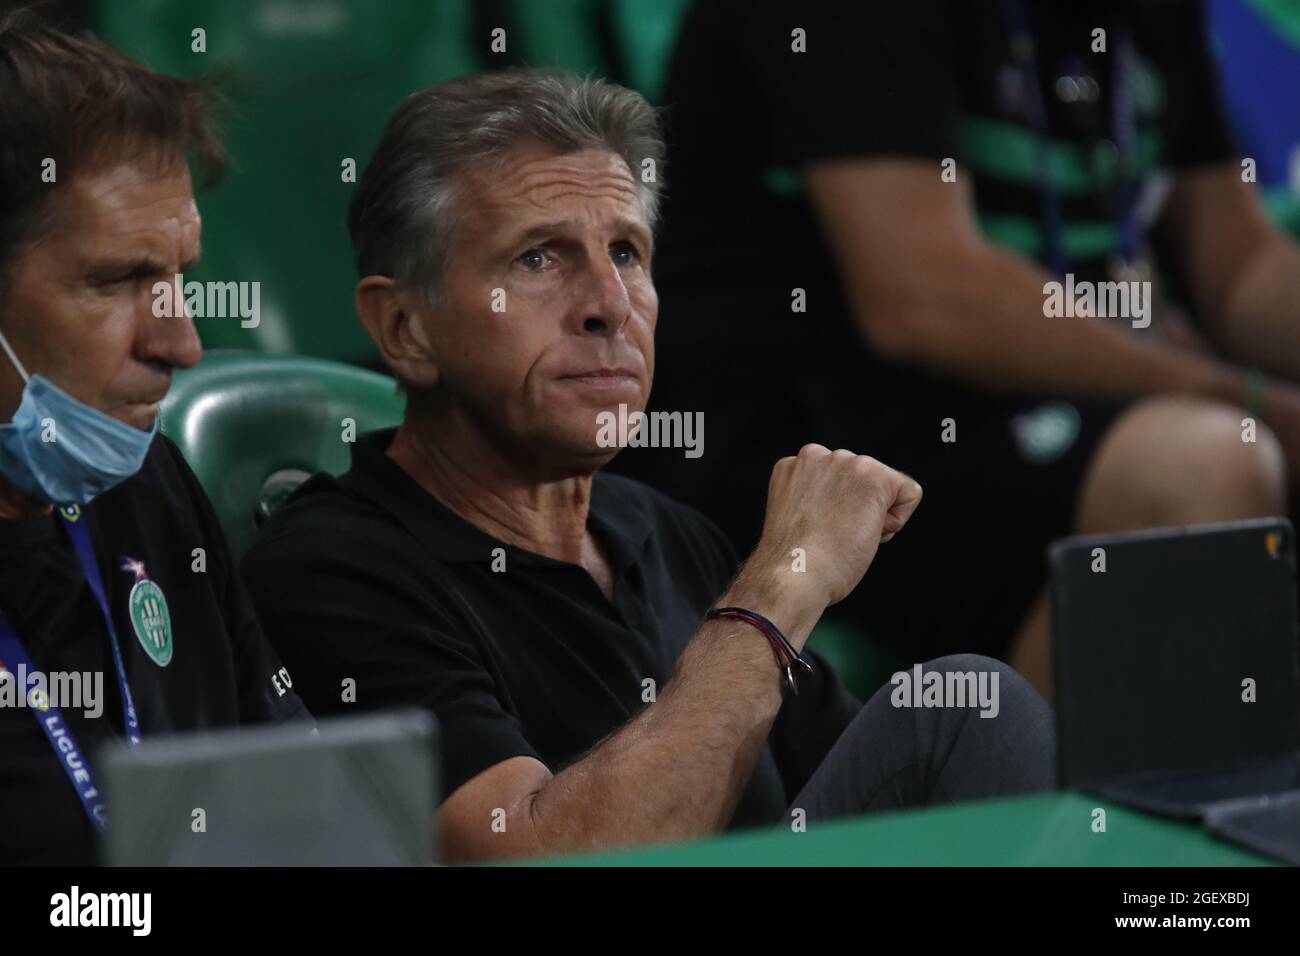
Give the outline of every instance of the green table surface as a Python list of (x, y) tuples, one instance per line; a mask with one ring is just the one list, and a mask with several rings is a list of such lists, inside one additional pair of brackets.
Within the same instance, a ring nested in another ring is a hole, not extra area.
[[(528, 861), (532, 865), (595, 866), (747, 866), (756, 865), (1027, 866), (1216, 866), (1269, 865), (1270, 859), (1221, 841), (1195, 824), (1152, 817), (1079, 792), (1059, 792), (876, 815), (832, 822), (810, 822), (803, 833), (783, 829), (751, 831), (673, 845)], [(1093, 832), (1093, 810), (1099, 806), (1106, 811), (1106, 832)]]

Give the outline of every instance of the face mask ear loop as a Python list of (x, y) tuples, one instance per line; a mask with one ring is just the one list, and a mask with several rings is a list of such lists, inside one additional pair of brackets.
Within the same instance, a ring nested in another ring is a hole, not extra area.
[(30, 377), (3, 334), (4, 333), (0, 333), (0, 344), (9, 359), (22, 378), (25, 385), (30, 382)]

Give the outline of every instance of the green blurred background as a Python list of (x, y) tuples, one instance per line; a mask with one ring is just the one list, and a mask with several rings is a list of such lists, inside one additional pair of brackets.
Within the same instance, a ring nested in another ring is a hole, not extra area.
[[(353, 183), (343, 181), (343, 160), (354, 159), (359, 178), (395, 105), (414, 90), (465, 73), (518, 65), (554, 65), (605, 76), (657, 98), (678, 22), (689, 0), (480, 0), (391, 0), (102, 0), (88, 9), (91, 28), (112, 45), (158, 70), (185, 77), (216, 69), (226, 74), (235, 106), (226, 130), (233, 167), (222, 183), (198, 197), (203, 220), (203, 263), (190, 279), (261, 282), (261, 322), (257, 328), (242, 328), (236, 318), (196, 318), (204, 346), (308, 355), (379, 368), (378, 355), (352, 312), (356, 276), (345, 222)], [(490, 51), (492, 30), (506, 29), (506, 52)], [(206, 53), (192, 52), (192, 30), (205, 30)]]
[[(405, 96), (421, 87), (470, 72), (520, 65), (558, 66), (608, 77), (658, 102), (680, 22), (691, 0), (72, 0), (50, 6), (68, 25), (88, 27), (122, 51), (164, 72), (187, 76), (214, 70), (227, 74), (234, 108), (226, 130), (233, 166), (223, 183), (199, 196), (204, 225), (202, 266), (190, 279), (261, 282), (261, 323), (247, 330), (230, 317), (195, 320), (206, 348), (237, 348), (331, 359), (379, 369), (378, 355), (353, 314), (352, 295), (356, 279), (345, 223), (353, 183), (342, 180), (343, 160), (352, 159), (361, 175), (387, 118)], [(1260, 155), (1260, 181), (1275, 217), (1300, 234), (1300, 114), (1293, 95), (1300, 86), (1300, 0), (1209, 0), (1210, 18), (1228, 95), (1246, 155)], [(492, 30), (506, 30), (506, 52), (492, 52)], [(206, 53), (192, 51), (192, 30), (205, 30)]]

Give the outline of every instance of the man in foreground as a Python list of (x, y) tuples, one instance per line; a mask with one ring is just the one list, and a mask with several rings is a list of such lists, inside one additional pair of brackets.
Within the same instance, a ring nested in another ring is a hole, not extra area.
[(663, 158), (657, 119), (641, 97), (618, 87), (559, 75), (512, 71), (451, 81), (411, 95), (392, 119), (354, 198), (349, 221), (360, 270), (356, 311), (409, 396), (403, 425), (358, 441), (347, 475), (313, 479), (264, 527), (241, 567), (265, 625), (312, 710), (324, 714), (421, 704), (440, 719), (444, 777), (439, 832), (447, 860), (512, 857), (692, 837), (736, 826), (775, 824), (1044, 788), (1052, 783), (1053, 723), (1044, 703), (1014, 671), (990, 659), (962, 656), (932, 662), (925, 670), (962, 672), (997, 696), (981, 711), (974, 699), (903, 708), (887, 687), (863, 707), (804, 644), (823, 610), (855, 589), (883, 542), (902, 530), (922, 497), (918, 483), (872, 458), (810, 444), (772, 469), (762, 541), (740, 570), (722, 534), (703, 517), (640, 484), (599, 471), (618, 451), (601, 441), (601, 415), (643, 410), (653, 378), (657, 300), (651, 276), (657, 181), (643, 174)]

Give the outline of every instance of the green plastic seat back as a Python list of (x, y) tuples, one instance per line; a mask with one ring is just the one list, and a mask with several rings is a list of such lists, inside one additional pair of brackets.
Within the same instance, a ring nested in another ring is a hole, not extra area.
[[(245, 326), (238, 317), (195, 317), (204, 346), (307, 355), (377, 367), (379, 354), (350, 309), (357, 277), (345, 218), (355, 186), (344, 160), (353, 160), (358, 180), (374, 150), (384, 123), (404, 98), (416, 89), (481, 68), (472, 36), (472, 0), (375, 4), (369, 0), (187, 0), (181, 4), (148, 0), (97, 0), (94, 7), (98, 31), (111, 45), (161, 71), (186, 77), (213, 70), (226, 72), (233, 108), (224, 136), (233, 163), (223, 183), (197, 197), (203, 219), (202, 262), (185, 280), (260, 282), (260, 324)], [(204, 29), (205, 53), (194, 52), (193, 29)]]
[(820, 621), (808, 641), (808, 647), (820, 654), (836, 672), (848, 690), (865, 703), (879, 688), (888, 683), (893, 673), (911, 665), (896, 650), (877, 636), (836, 617), (832, 612)]
[(532, 0), (481, 0), (493, 11), (488, 20), (498, 17), (514, 39), (505, 62), (516, 65), (560, 67), (582, 75), (595, 74), (635, 89), (653, 103), (658, 103), (677, 34), (691, 0), (548, 0), (542, 4)]
[(363, 432), (399, 424), (405, 403), (392, 378), (343, 364), (317, 359), (220, 350), (208, 352), (194, 369), (177, 372), (161, 413), (161, 430), (179, 447), (211, 500), (236, 558), (244, 553), (258, 524), (306, 478), (321, 471), (339, 475), (349, 467), (352, 441)]
[(618, 40), (623, 63), (621, 81), (642, 93), (651, 103), (660, 104), (665, 80), (678, 34), (691, 0), (614, 0), (612, 11), (613, 28)]

